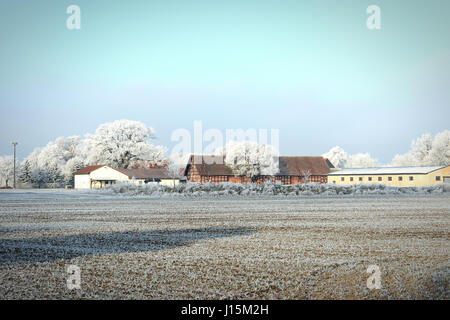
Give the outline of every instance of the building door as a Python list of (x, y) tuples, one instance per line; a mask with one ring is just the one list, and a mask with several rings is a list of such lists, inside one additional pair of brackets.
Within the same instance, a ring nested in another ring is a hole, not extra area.
[(450, 177), (444, 177), (443, 180), (444, 183), (450, 183)]

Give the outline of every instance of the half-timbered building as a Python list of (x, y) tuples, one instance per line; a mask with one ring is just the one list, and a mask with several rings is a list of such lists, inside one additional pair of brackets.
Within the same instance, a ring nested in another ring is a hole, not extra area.
[(329, 160), (319, 156), (279, 156), (279, 169), (278, 173), (272, 176), (260, 176), (252, 178), (245, 176), (238, 176), (234, 174), (231, 168), (226, 165), (223, 156), (199, 155), (192, 155), (189, 160), (184, 173), (188, 181), (203, 183), (219, 183), (223, 182), (244, 183), (264, 183), (265, 181), (278, 182), (282, 184), (293, 184), (306, 182), (327, 183), (330, 169), (334, 167)]

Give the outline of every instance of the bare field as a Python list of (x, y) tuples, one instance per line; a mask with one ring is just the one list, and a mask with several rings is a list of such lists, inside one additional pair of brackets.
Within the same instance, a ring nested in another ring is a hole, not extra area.
[[(450, 265), (449, 261), (450, 199), (449, 195), (332, 197), (262, 198), (160, 200), (73, 192), (23, 192), (5, 191), (0, 193), (0, 298), (5, 299), (449, 299)], [(67, 265), (78, 265), (81, 270), (81, 290), (71, 290), (66, 287)], [(381, 289), (369, 290), (365, 284), (369, 275), (366, 271), (369, 265), (379, 265), (381, 272)]]

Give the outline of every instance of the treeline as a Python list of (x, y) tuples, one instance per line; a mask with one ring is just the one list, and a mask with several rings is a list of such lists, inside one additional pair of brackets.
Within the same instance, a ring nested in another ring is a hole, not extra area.
[[(161, 146), (155, 146), (149, 142), (154, 136), (154, 129), (138, 121), (120, 120), (100, 125), (94, 134), (87, 134), (83, 137), (75, 136), (57, 138), (55, 141), (49, 142), (44, 148), (37, 148), (20, 163), (16, 163), (17, 178), (20, 183), (40, 188), (45, 187), (55, 188), (73, 184), (73, 173), (84, 166), (98, 164), (103, 164), (121, 168), (142, 167), (163, 164), (166, 160), (166, 148)], [(12, 186), (14, 161), (12, 156), (2, 156), (0, 160), (0, 173), (1, 185)]]

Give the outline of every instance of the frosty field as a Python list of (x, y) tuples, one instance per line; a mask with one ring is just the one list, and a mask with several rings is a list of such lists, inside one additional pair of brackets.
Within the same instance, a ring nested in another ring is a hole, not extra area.
[[(186, 199), (158, 199), (72, 191), (0, 191), (0, 299), (449, 299), (450, 264), (449, 260), (450, 194), (327, 196), (206, 198)], [(78, 265), (81, 270), (81, 290), (71, 290), (66, 287), (67, 265)], [(369, 276), (366, 272), (369, 265), (379, 265), (381, 272), (381, 290), (369, 290), (366, 285)]]

